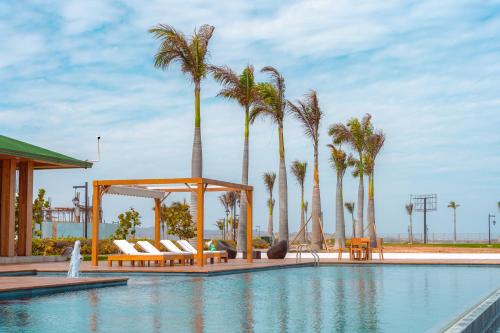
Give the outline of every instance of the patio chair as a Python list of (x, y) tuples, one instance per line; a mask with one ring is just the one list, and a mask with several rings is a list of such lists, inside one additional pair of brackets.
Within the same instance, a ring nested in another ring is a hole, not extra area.
[[(196, 253), (196, 252), (182, 250), (177, 247), (172, 241), (167, 239), (168, 240), (160, 240), (160, 243), (168, 249), (166, 250), (168, 250), (175, 253), (183, 255), (191, 256), (195, 257)], [(207, 257), (208, 256), (204, 256), (204, 259), (206, 263)], [(213, 262), (213, 257), (214, 256), (210, 257), (212, 264)]]
[[(121, 253), (122, 254), (116, 254), (108, 255), (108, 265), (111, 266), (113, 261), (117, 261), (119, 266), (122, 266), (123, 261), (130, 261), (133, 267), (136, 261), (140, 263), (143, 267), (146, 261), (149, 265), (150, 261), (158, 262), (160, 266), (164, 266), (166, 260), (171, 260), (170, 256), (163, 254), (156, 254), (142, 253), (136, 250), (132, 244), (125, 240), (114, 240), (113, 243), (117, 246)], [(171, 265), (173, 264), (172, 260)]]
[(381, 260), (384, 260), (383, 249), (383, 238), (377, 238), (376, 241), (376, 247), (372, 250), (376, 250), (378, 252), (380, 261)]
[(189, 253), (177, 253), (173, 251), (171, 252), (162, 252), (160, 251), (148, 241), (138, 241), (137, 243), (142, 249), (148, 253), (153, 254), (157, 254), (170, 255), (170, 256), (174, 255), (179, 258), (179, 263), (182, 263), (187, 264), (188, 262), (192, 265), (194, 261), (194, 255)]
[[(203, 251), (203, 256), (207, 258), (210, 258), (210, 262), (212, 263), (214, 262), (214, 258), (218, 258), (219, 263), (220, 261), (221, 263), (223, 259), (227, 264), (228, 260), (228, 255), (227, 251)], [(182, 250), (188, 251), (196, 255), (197, 254), (197, 250), (190, 243), (185, 240), (180, 240), (176, 242), (181, 246)]]

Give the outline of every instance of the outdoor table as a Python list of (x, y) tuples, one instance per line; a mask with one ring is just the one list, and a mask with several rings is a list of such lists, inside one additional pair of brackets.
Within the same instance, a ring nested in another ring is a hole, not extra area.
[(371, 254), (370, 239), (368, 238), (353, 238), (350, 245), (351, 247), (351, 253), (358, 252), (359, 252), (359, 256), (353, 255), (352, 258), (354, 260), (367, 260), (371, 259)]

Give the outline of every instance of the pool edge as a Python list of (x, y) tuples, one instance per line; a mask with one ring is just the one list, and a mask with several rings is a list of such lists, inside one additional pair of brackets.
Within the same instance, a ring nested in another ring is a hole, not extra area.
[(499, 288), (493, 292), (476, 305), (457, 318), (457, 319), (440, 332), (447, 333), (471, 333), (480, 332), (485, 333), (490, 332), (495, 333), (500, 326), (500, 288)]

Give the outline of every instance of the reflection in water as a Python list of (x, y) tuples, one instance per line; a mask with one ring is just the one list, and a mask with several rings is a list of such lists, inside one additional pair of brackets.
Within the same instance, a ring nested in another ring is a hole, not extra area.
[(253, 289), (252, 282), (252, 275), (248, 273), (244, 274), (244, 286), (243, 299), (245, 315), (245, 322), (244, 324), (245, 332), (253, 332), (254, 328), (253, 309), (253, 300), (252, 287)]
[(6, 302), (1, 302), (0, 305), (0, 330), (2, 327), (7, 327), (10, 325), (15, 325), (21, 327), (27, 327), (31, 326), (30, 315), (27, 310), (23, 307), (16, 311), (12, 311), (9, 307), (5, 306), (1, 306), (1, 305), (14, 304), (23, 304), (25, 301), (8, 301)]
[(337, 332), (345, 332), (346, 326), (346, 301), (345, 291), (346, 293), (345, 287), (344, 270), (339, 270), (337, 279), (335, 281), (335, 291), (334, 296), (335, 296), (334, 300), (335, 304), (334, 309), (334, 318), (335, 328)]
[(152, 286), (153, 293), (151, 299), (152, 297), (153, 310), (154, 308), (153, 315), (153, 320), (152, 324), (153, 326), (154, 332), (161, 332), (162, 330), (162, 298), (160, 284), (156, 281), (154, 282)]
[(93, 333), (97, 331), (98, 321), (98, 309), (99, 299), (98, 294), (96, 290), (89, 290), (88, 295), (90, 303), (91, 312), (90, 319), (90, 329)]
[(288, 332), (289, 309), (288, 308), (288, 277), (286, 276), (282, 276), (276, 275), (274, 279), (275, 280), (274, 285), (278, 286), (277, 291), (277, 295), (279, 303), (278, 306), (278, 316), (279, 328), (280, 332)]
[(312, 325), (315, 332), (321, 332), (322, 324), (322, 291), (321, 280), (317, 274), (313, 274), (313, 277), (311, 278), (312, 288), (313, 301), (312, 312), (313, 310), (312, 317), (313, 321)]
[(356, 275), (358, 310), (358, 331), (365, 331), (374, 332), (378, 331), (377, 304), (376, 305), (377, 291), (373, 267), (356, 267)]
[(197, 333), (202, 333), (204, 325), (203, 316), (203, 299), (204, 295), (203, 284), (203, 279), (199, 277), (192, 279), (194, 284), (193, 291), (193, 302), (192, 300), (194, 314), (194, 318), (193, 322), (194, 326), (194, 331)]

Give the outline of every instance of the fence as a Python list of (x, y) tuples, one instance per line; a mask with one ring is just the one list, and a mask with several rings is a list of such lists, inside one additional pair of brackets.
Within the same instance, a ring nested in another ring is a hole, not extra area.
[[(457, 233), (457, 243), (488, 243), (488, 233)], [(428, 243), (454, 243), (454, 237), (453, 233), (427, 233)], [(408, 242), (408, 233), (381, 233), (377, 236), (384, 238), (384, 242), (388, 242), (401, 243)], [(423, 243), (423, 233), (413, 233), (413, 241), (417, 243)], [(491, 243), (500, 243), (500, 233), (491, 233)]]

